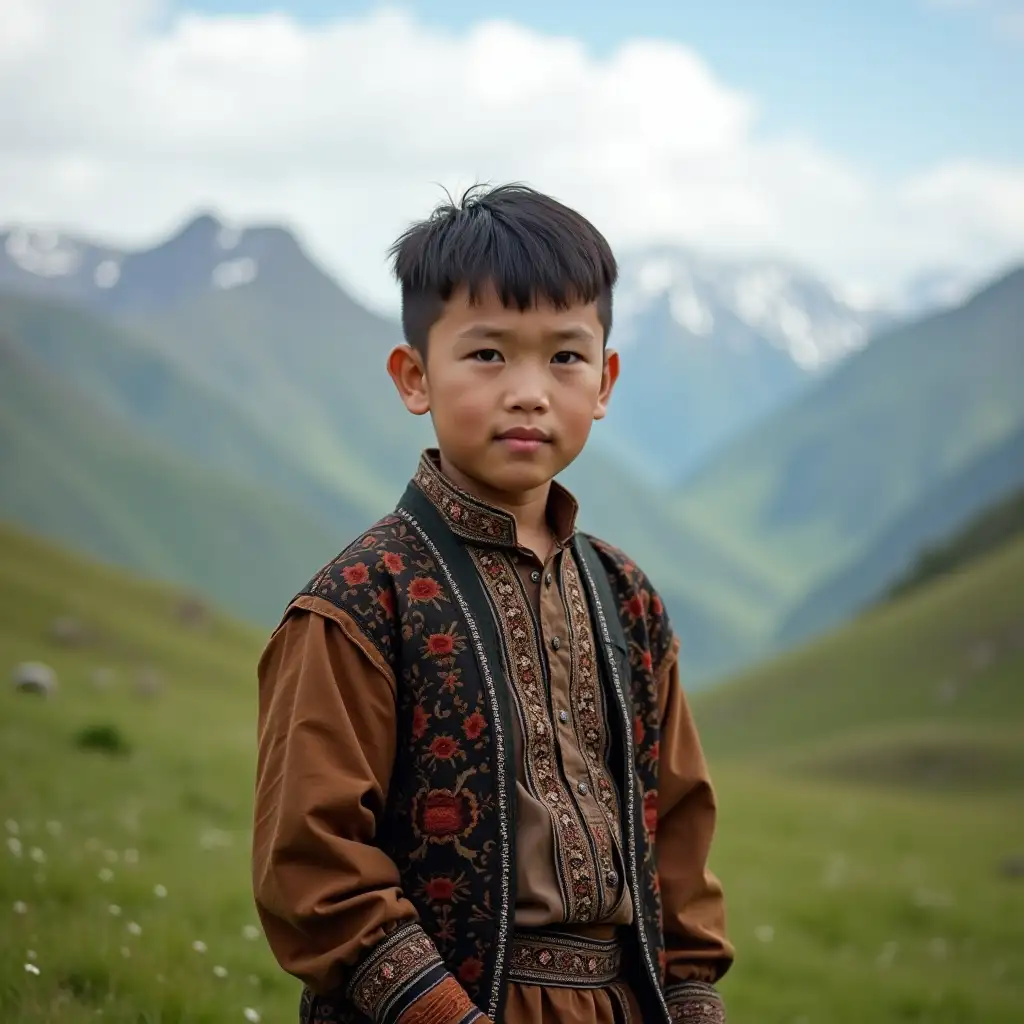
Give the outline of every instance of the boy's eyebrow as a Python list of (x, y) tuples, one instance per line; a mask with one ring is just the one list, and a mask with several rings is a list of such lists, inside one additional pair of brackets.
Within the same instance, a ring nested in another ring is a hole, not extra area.
[[(515, 332), (495, 325), (483, 324), (474, 324), (459, 332), (458, 337), (465, 340), (502, 340), (513, 336)], [(546, 337), (560, 341), (587, 341), (595, 338), (594, 332), (584, 324), (557, 329), (548, 333)]]

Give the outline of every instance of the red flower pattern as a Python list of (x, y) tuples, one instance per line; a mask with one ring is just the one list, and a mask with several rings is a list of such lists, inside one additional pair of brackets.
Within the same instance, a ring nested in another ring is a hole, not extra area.
[(449, 878), (440, 876), (432, 878), (426, 883), (425, 890), (427, 897), (433, 902), (439, 903), (450, 902), (455, 891), (455, 883)]
[(479, 737), (486, 727), (486, 720), (483, 715), (478, 712), (475, 712), (467, 718), (463, 724), (463, 731), (467, 738), (472, 741)]
[(370, 578), (369, 570), (364, 562), (359, 562), (354, 565), (346, 566), (341, 570), (346, 583), (350, 586), (358, 586), (367, 583)]
[(382, 557), (383, 563), (388, 572), (394, 575), (399, 575), (405, 571), (405, 560), (403, 556), (395, 552), (385, 551)]
[(408, 595), (414, 602), (423, 603), (434, 602), (441, 596), (441, 587), (434, 579), (427, 577), (417, 577), (409, 583), (407, 591)]
[(428, 654), (433, 657), (446, 657), (452, 654), (455, 648), (455, 639), (450, 633), (435, 633), (427, 637), (426, 645)]
[(417, 705), (413, 711), (413, 718), (411, 730), (412, 736), (416, 739), (422, 738), (427, 729), (430, 716), (421, 705)]
[(429, 748), (434, 757), (445, 760), (453, 758), (459, 751), (459, 745), (457, 740), (445, 735), (441, 735), (434, 738)]
[(460, 981), (471, 984), (479, 980), (483, 970), (483, 965), (481, 960), (477, 957), (469, 957), (463, 961), (458, 970), (458, 976)]

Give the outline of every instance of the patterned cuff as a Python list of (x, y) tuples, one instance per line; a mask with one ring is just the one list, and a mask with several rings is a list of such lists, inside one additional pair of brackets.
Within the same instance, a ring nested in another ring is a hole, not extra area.
[[(410, 923), (395, 930), (370, 951), (355, 969), (347, 988), (346, 996), (360, 1011), (377, 1024), (396, 1024), (401, 1017), (404, 1024), (418, 1024), (421, 1006), (426, 1015), (423, 1020), (432, 1024), (438, 1017), (437, 997), (449, 986), (442, 983), (453, 979), (447, 970), (433, 942), (417, 923)], [(467, 1024), (481, 1016), (459, 985), (458, 992), (453, 993), (445, 1024)]]
[(701, 1024), (725, 1024), (726, 1020), (724, 1003), (715, 987), (709, 983), (697, 981), (688, 981), (668, 986), (665, 991), (665, 997), (669, 1012), (670, 1021), (674, 1024), (687, 1024), (692, 1021)]

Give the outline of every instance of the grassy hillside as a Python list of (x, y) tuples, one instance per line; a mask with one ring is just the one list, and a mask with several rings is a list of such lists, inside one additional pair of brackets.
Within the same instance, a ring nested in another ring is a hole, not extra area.
[[(248, 872), (255, 713), (254, 666), (265, 636), (218, 617), (190, 628), (177, 616), (178, 597), (0, 528), (0, 667), (42, 658), (60, 674), (59, 692), (49, 701), (0, 688), (0, 757), (19, 768), (0, 777), (0, 811), (9, 845), (0, 858), (0, 1020), (17, 1024), (103, 1020), (119, 1023), (220, 1024), (258, 1015), (262, 1022), (294, 1020), (297, 986), (279, 973), (256, 928)], [(929, 778), (853, 775), (838, 756), (866, 737), (912, 737), (941, 727), (991, 743), (1013, 764), (1022, 744), (1003, 743), (1021, 724), (1021, 651), (1007, 649), (978, 669), (950, 709), (934, 702), (935, 670), (961, 664), (962, 641), (1006, 635), (1024, 619), (1024, 546), (1019, 545), (953, 582), (880, 613), (873, 622), (693, 702), (718, 785), (722, 814), (713, 866), (725, 883), (739, 961), (723, 985), (732, 1024), (791, 1024), (796, 1020), (885, 1024), (1017, 1024), (1024, 1001), (1024, 952), (1018, 942), (1024, 890), (1000, 865), (1024, 850), (1020, 784), (1002, 767), (931, 794)], [(76, 616), (89, 635), (79, 646), (56, 643), (51, 634), (57, 616)], [(81, 745), (89, 729), (131, 748), (119, 755)], [(140, 669), (159, 670), (164, 687), (146, 698), (135, 687)]]
[(909, 570), (922, 549), (945, 540), (958, 531), (975, 516), (1024, 483), (1024, 431), (1023, 427), (1003, 441), (986, 449), (964, 468), (945, 477), (934, 487), (928, 490), (849, 563), (815, 587), (786, 615), (776, 634), (776, 643), (780, 648), (789, 647), (843, 621), (884, 593), (904, 573)]
[(212, 470), (203, 469), (130, 432), (122, 422), (98, 408), (67, 382), (58, 380), (17, 345), (0, 337), (0, 499), (0, 516), (96, 556), (159, 577), (192, 586), (250, 617), (270, 622), (314, 569), (339, 548), (338, 538), (319, 523), (267, 491)]
[(686, 484), (679, 497), (680, 515), (695, 529), (706, 532), (743, 564), (760, 566), (794, 600), (841, 565), (848, 564), (925, 493), (1024, 426), (1024, 406), (1020, 399), (1020, 380), (1024, 378), (1024, 268), (1005, 277), (959, 308), (883, 334), (846, 362), (810, 392), (733, 445), (707, 469)]

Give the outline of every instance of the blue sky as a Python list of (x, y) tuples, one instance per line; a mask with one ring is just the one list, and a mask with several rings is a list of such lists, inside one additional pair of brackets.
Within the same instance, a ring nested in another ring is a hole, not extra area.
[[(410, 0), (396, 5), (410, 11), (425, 23), (458, 31), (489, 17), (506, 18), (544, 32), (578, 37), (597, 55), (605, 54), (626, 38), (644, 36), (673, 40), (695, 48), (721, 80), (752, 95), (760, 105), (759, 129), (766, 134), (800, 133), (858, 166), (882, 176), (905, 174), (947, 158), (968, 156), (1001, 163), (1024, 162), (1024, 5), (1020, 0), (692, 0), (634, 0), (596, 5), (590, 0), (523, 0), (480, 3), (470, 0)], [(309, 23), (364, 13), (382, 5), (366, 0), (178, 0), (177, 9), (219, 13), (251, 13), (280, 10)]]

